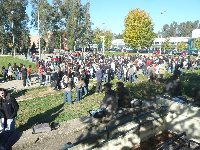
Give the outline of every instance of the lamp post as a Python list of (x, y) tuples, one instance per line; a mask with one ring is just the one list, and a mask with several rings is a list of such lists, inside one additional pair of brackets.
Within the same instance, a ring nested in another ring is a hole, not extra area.
[[(13, 46), (14, 58), (16, 55), (14, 45), (15, 41), (14, 32), (13, 33), (14, 29), (14, 24), (13, 19), (11, 24), (12, 28), (12, 40)], [(12, 17), (14, 13), (14, 12), (15, 11), (11, 11)]]
[(38, 44), (39, 58), (40, 59), (41, 59), (41, 55), (40, 42), (40, 30), (39, 32), (40, 28), (40, 22), (39, 9), (38, 10), (38, 38), (39, 36)]
[(105, 41), (105, 36), (100, 36), (102, 40), (102, 46), (103, 56), (105, 52), (105, 45), (104, 47)]
[[(162, 19), (163, 17), (163, 15), (167, 12), (165, 10), (161, 12), (160, 11), (161, 17)], [(161, 29), (161, 39), (162, 37), (163, 39), (163, 35), (162, 34), (163, 34)], [(159, 50), (160, 56), (162, 51), (161, 50), (161, 45), (160, 47), (160, 52)]]

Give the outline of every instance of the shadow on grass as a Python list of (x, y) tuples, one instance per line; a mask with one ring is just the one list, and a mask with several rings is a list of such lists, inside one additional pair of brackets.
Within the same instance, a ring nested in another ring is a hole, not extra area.
[(9, 91), (11, 92), (9, 93), (12, 93), (12, 96), (16, 98), (20, 97), (24, 95), (25, 95), (28, 90), (27, 89), (21, 90), (17, 92), (16, 93), (13, 89)]
[(23, 124), (25, 125), (21, 125), (16, 129), (19, 130), (21, 132), (29, 129), (35, 125), (35, 124), (44, 123), (50, 123), (55, 120), (56, 117), (60, 115), (59, 114), (64, 110), (64, 103), (61, 104), (53, 108), (48, 110), (43, 113), (38, 114), (35, 116), (28, 119), (27, 123)]
[(89, 90), (87, 96), (93, 95), (95, 92), (96, 86), (92, 86)]

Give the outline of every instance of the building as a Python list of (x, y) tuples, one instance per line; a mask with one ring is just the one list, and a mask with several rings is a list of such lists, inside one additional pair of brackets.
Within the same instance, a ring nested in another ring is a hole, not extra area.
[(200, 29), (194, 29), (192, 32), (192, 38), (200, 38)]
[(124, 48), (125, 46), (125, 44), (124, 39), (115, 39), (113, 40), (112, 40), (111, 44), (111, 48), (118, 48), (116, 49), (120, 48)]
[(183, 42), (187, 45), (188, 45), (188, 43), (191, 38), (192, 37), (171, 37), (167, 38), (155, 38), (153, 43), (152, 48), (157, 49), (161, 49), (162, 44), (169, 39), (169, 41), (174, 47), (176, 49), (178, 43)]
[[(194, 39), (199, 38), (200, 38), (200, 29), (194, 29), (192, 32), (192, 37), (176, 37), (162, 38), (162, 36), (158, 36), (158, 38), (155, 38), (152, 45), (152, 48), (160, 50), (161, 49), (161, 45), (168, 39), (169, 39), (169, 41), (174, 47), (176, 49), (178, 43), (183, 42), (187, 45), (189, 50), (194, 48)], [(115, 39), (113, 40), (112, 41), (111, 48), (122, 48), (126, 47), (125, 43), (123, 39)]]

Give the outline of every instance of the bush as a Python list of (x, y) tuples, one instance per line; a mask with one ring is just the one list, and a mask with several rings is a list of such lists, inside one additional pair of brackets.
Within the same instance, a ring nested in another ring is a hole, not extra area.
[(130, 91), (130, 93), (133, 98), (144, 99), (150, 100), (155, 98), (158, 95), (160, 95), (164, 93), (165, 88), (165, 84), (161, 83), (156, 83), (156, 84), (152, 82), (147, 81), (143, 81), (143, 82), (132, 84), (133, 83), (127, 83), (126, 85), (127, 87)]

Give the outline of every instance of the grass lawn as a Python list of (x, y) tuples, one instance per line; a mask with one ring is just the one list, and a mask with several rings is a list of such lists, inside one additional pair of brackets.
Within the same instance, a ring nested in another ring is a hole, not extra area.
[(36, 71), (36, 67), (35, 64), (26, 60), (18, 59), (20, 58), (15, 58), (11, 56), (0, 56), (0, 73), (1, 75), (2, 68), (4, 65), (7, 69), (9, 63), (11, 63), (12, 67), (15, 62), (17, 65), (20, 65), (20, 63), (25, 64), (26, 67), (28, 67), (28, 65), (31, 65), (33, 70)]
[[(86, 115), (88, 115), (88, 110), (98, 108), (101, 100), (102, 100), (104, 94), (103, 93), (99, 94), (93, 94), (89, 96), (86, 97), (78, 103), (76, 102), (75, 101), (73, 105), (68, 105), (67, 103), (63, 104), (63, 93), (59, 94), (57, 94), (52, 96), (48, 96), (40, 98), (32, 98), (34, 99), (19, 102), (20, 109), (16, 120), (19, 131), (23, 131), (28, 129), (32, 127), (34, 124), (38, 123), (53, 122), (51, 121), (61, 122), (69, 120), (80, 117)], [(75, 90), (73, 94), (73, 100), (75, 97)]]

